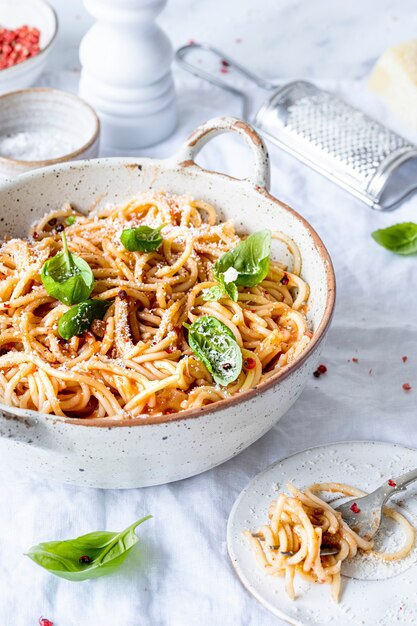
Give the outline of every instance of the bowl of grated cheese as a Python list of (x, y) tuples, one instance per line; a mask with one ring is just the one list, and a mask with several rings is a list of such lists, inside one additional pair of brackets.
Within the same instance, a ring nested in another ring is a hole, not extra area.
[(94, 110), (84, 101), (75, 95), (64, 91), (48, 88), (33, 88), (9, 93), (0, 96), (0, 177), (7, 179), (33, 169), (76, 159), (96, 157), (98, 153), (100, 126), (99, 120)]

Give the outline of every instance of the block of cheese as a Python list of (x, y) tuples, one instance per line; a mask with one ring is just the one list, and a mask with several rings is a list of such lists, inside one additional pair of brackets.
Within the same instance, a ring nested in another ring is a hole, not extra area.
[(377, 62), (368, 83), (371, 90), (380, 95), (395, 115), (411, 128), (417, 129), (417, 38), (387, 49), (381, 56)]

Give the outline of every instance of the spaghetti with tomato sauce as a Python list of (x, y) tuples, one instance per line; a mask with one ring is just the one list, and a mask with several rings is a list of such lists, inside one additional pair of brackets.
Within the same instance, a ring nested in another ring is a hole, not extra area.
[[(344, 561), (355, 556), (360, 551), (383, 561), (396, 561), (407, 557), (413, 547), (415, 539), (415, 530), (408, 520), (395, 509), (384, 507), (383, 514), (391, 518), (401, 526), (404, 537), (402, 546), (394, 552), (378, 552), (373, 549), (373, 541), (364, 539), (345, 523), (340, 513), (317, 494), (329, 492), (347, 496), (360, 497), (367, 494), (363, 491), (343, 483), (317, 483), (302, 491), (290, 484), (286, 486), (291, 495), (280, 493), (277, 499), (271, 503), (266, 523), (255, 532), (243, 530), (261, 566), (270, 575), (284, 578), (286, 592), (291, 599), (296, 599), (294, 581), (296, 574), (312, 582), (330, 585), (332, 598), (337, 602), (340, 596), (342, 579), (341, 568)], [(327, 555), (321, 552), (323, 548), (332, 548), (336, 553)]]
[[(281, 368), (295, 359), (311, 340), (305, 316), (309, 294), (308, 284), (301, 278), (301, 255), (294, 242), (281, 231), (262, 236), (258, 248), (264, 255), (268, 237), (282, 241), (293, 256), (292, 268), (264, 256), (250, 275), (233, 268), (213, 276), (222, 258), (250, 239), (238, 235), (230, 221), (219, 222), (216, 210), (212, 205), (189, 196), (150, 192), (140, 194), (121, 206), (110, 206), (85, 215), (74, 210), (69, 204), (47, 214), (34, 226), (28, 238), (3, 240), (0, 250), (0, 396), (4, 404), (47, 414), (83, 418), (110, 418), (168, 415), (182, 410), (198, 408), (248, 390), (271, 377)], [(46, 288), (52, 279), (45, 270), (45, 264), (61, 254), (65, 246), (81, 268), (84, 260), (91, 269), (93, 285), (89, 299), (82, 303), (84, 317), (74, 316), (71, 306), (50, 295)], [(216, 347), (219, 336), (230, 347), (233, 363), (216, 362)], [(152, 251), (131, 251), (142, 236), (161, 245)], [(209, 321), (200, 334), (193, 333), (193, 325), (202, 318)], [(265, 269), (266, 274), (257, 285), (243, 286), (260, 276)], [(97, 300), (106, 301), (106, 306), (98, 306)], [(95, 309), (101, 311), (98, 318), (93, 317)], [(240, 254), (243, 265), (248, 261)], [(214, 329), (213, 318), (219, 322)], [(69, 322), (65, 328), (62, 319)]]

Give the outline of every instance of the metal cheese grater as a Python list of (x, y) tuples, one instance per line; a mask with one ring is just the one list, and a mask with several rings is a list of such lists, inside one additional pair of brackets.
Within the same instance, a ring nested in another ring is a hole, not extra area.
[(396, 207), (408, 196), (417, 191), (417, 160), (413, 162), (415, 169), (410, 168), (411, 159), (417, 159), (417, 147), (402, 137), (333, 94), (305, 81), (297, 81), (281, 86), (258, 77), (223, 53), (206, 44), (190, 44), (179, 49), (176, 54), (177, 60), (184, 69), (238, 96), (242, 100), (243, 118), (249, 119), (249, 95), (224, 81), (219, 77), (192, 63), (186, 58), (192, 50), (200, 49), (219, 57), (225, 66), (229, 66), (262, 89), (273, 90), (272, 96), (265, 101), (251, 120), (255, 127), (274, 143), (351, 193), (374, 209), (387, 210)]

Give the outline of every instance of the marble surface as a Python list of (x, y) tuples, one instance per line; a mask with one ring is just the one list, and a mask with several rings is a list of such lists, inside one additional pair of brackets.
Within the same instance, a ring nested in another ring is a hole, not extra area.
[[(377, 214), (271, 145), (272, 192), (301, 212), (319, 232), (333, 257), (338, 283), (338, 298), (335, 316), (323, 358), (329, 372), (319, 380), (312, 378), (297, 403), (268, 434), (231, 462), (200, 476), (168, 486), (128, 491), (80, 489), (21, 475), (16, 467), (0, 479), (0, 588), (0, 626), (34, 626), (42, 613), (57, 626), (212, 626), (285, 626), (250, 597), (235, 576), (225, 550), (226, 519), (236, 496), (252, 477), (275, 460), (312, 445), (341, 440), (386, 440), (417, 447), (415, 416), (417, 386), (416, 259), (393, 256), (372, 242), (370, 231), (398, 221), (415, 220), (416, 199), (411, 199), (393, 214)], [(411, 0), (372, 0), (344, 3), (331, 1), (249, 0), (171, 0), (160, 19), (176, 46), (190, 39), (210, 41), (262, 74), (282, 80), (305, 76), (328, 86), (414, 139), (366, 89), (365, 80), (377, 55), (390, 44), (412, 37), (417, 30), (417, 8)], [(22, 554), (30, 545), (42, 541), (75, 536), (96, 529), (117, 530), (149, 511), (156, 517), (139, 531), (142, 547), (115, 577), (79, 584), (58, 580), (36, 567)], [(175, 70), (181, 119), (176, 133), (169, 140), (145, 152), (149, 155), (169, 155), (193, 126), (219, 113), (240, 113), (236, 100)], [(52, 0), (60, 19), (60, 38), (50, 66), (41, 82), (76, 91), (79, 73), (77, 45), (91, 22), (80, 1)], [(222, 137), (206, 148), (200, 160), (206, 166), (242, 176), (250, 170), (250, 160), (236, 140)], [(407, 624), (407, 613), (394, 606), (390, 607), (399, 624)], [(402, 383), (409, 382), (413, 388), (408, 394), (402, 390)]]
[[(345, 2), (330, 0), (225, 0), (169, 0), (159, 20), (176, 48), (189, 40), (208, 41), (232, 55), (236, 55), (254, 70), (269, 77), (352, 78), (361, 78), (368, 73), (371, 65), (384, 48), (392, 44), (414, 37), (417, 31), (417, 5), (411, 0), (352, 0)], [(72, 69), (78, 67), (77, 45), (91, 21), (80, 0), (50, 0), (60, 19), (60, 38), (50, 67)]]

